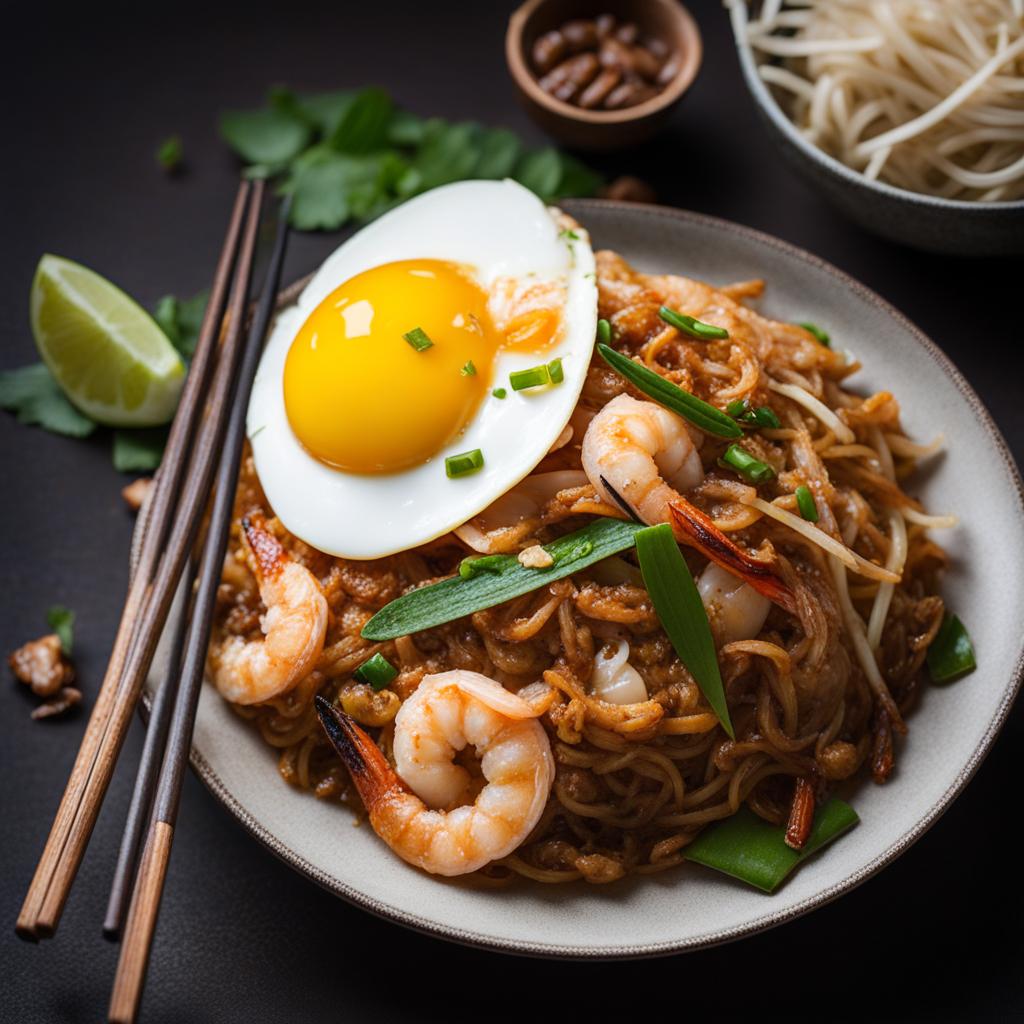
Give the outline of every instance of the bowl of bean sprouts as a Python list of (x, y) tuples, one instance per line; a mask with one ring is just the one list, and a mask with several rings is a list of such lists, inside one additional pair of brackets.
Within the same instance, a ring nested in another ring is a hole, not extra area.
[(870, 231), (919, 249), (961, 255), (1003, 255), (1024, 252), (1024, 0), (726, 0), (744, 77), (767, 127), (788, 158), (837, 207)]

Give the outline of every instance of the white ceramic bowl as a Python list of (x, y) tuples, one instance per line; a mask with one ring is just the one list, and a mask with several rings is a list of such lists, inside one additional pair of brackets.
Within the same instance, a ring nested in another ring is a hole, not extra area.
[[(770, 316), (825, 324), (838, 344), (854, 351), (866, 366), (853, 380), (860, 390), (892, 389), (901, 400), (907, 432), (923, 441), (943, 432), (951, 441), (949, 451), (913, 485), (931, 511), (960, 513), (962, 527), (941, 537), (953, 559), (943, 593), (968, 624), (977, 648), (979, 670), (951, 686), (928, 689), (909, 721), (910, 736), (899, 749), (895, 777), (882, 788), (865, 781), (852, 796), (862, 822), (839, 841), (803, 865), (773, 897), (694, 865), (606, 886), (521, 884), (499, 891), (427, 876), (389, 854), (369, 827), (352, 828), (352, 812), (289, 788), (277, 774), (275, 752), (207, 686), (201, 697), (192, 753), (192, 766), (219, 800), (257, 838), (289, 864), (330, 891), (387, 919), (466, 944), (543, 956), (598, 958), (654, 955), (696, 948), (743, 936), (793, 918), (854, 888), (912, 844), (939, 816), (970, 779), (1003, 722), (1015, 694), (1024, 661), (1020, 625), (1024, 618), (1024, 507), (1019, 476), (997, 430), (972, 389), (931, 341), (875, 294), (826, 263), (776, 239), (724, 221), (662, 208), (581, 200), (565, 206), (589, 228), (596, 246), (616, 249), (643, 270), (677, 272), (721, 283), (764, 276), (769, 286), (762, 307)], [(160, 653), (150, 683), (158, 679), (164, 663)]]

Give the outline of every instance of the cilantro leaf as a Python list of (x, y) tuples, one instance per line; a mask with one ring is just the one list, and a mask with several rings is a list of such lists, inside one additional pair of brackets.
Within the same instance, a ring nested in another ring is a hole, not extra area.
[(298, 106), (305, 117), (323, 137), (330, 137), (337, 129), (356, 98), (355, 90), (341, 91), (301, 96), (297, 97)]
[(524, 186), (537, 194), (541, 199), (548, 201), (556, 195), (563, 173), (562, 159), (557, 151), (551, 146), (525, 154), (515, 167), (514, 178)]
[(392, 100), (387, 92), (374, 86), (359, 91), (353, 98), (327, 137), (327, 144), (339, 152), (356, 154), (377, 151), (386, 144), (388, 124), (393, 110)]
[(190, 359), (194, 353), (210, 293), (205, 290), (186, 300), (181, 300), (172, 295), (163, 296), (155, 306), (153, 312), (154, 319), (164, 332), (175, 348), (185, 359)]
[(473, 122), (451, 123), (438, 119), (432, 119), (426, 123), (423, 144), (412, 160), (412, 165), (420, 175), (419, 191), (425, 191), (444, 184), (468, 178), (472, 173), (479, 159), (478, 139), (480, 134), (480, 127)]
[(311, 129), (303, 120), (291, 113), (278, 109), (239, 112), (222, 113), (220, 126), (221, 134), (238, 155), (250, 163), (283, 166), (293, 159), (303, 150), (310, 140)]
[(60, 605), (54, 605), (47, 612), (47, 622), (50, 627), (59, 638), (62, 651), (67, 656), (71, 656), (73, 647), (75, 612)]
[(51, 432), (73, 437), (86, 437), (95, 430), (96, 424), (74, 407), (66, 397), (44, 363), (38, 363), (0, 373), (0, 406), (15, 413), (21, 423), (38, 425)]
[(114, 431), (113, 442), (113, 462), (115, 469), (121, 472), (154, 471), (158, 466), (162, 457), (168, 434), (168, 427), (153, 427), (155, 428), (119, 429)]
[(387, 142), (394, 146), (409, 147), (419, 146), (424, 141), (426, 129), (426, 121), (406, 110), (396, 110), (393, 115), (387, 127)]
[(174, 134), (163, 141), (156, 152), (156, 160), (167, 173), (173, 173), (181, 167), (183, 159), (183, 148), (180, 136)]
[(604, 182), (602, 176), (593, 171), (577, 159), (566, 154), (559, 154), (562, 169), (561, 178), (554, 194), (554, 198), (593, 196)]
[(512, 174), (522, 150), (521, 142), (514, 133), (505, 129), (498, 129), (485, 132), (480, 142), (479, 158), (474, 173), (476, 177), (484, 179), (502, 179)]

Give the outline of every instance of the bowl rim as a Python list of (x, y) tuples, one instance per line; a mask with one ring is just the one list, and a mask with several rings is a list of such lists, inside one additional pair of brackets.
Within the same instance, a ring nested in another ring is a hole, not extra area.
[(620, 125), (644, 119), (670, 107), (679, 100), (695, 80), (703, 61), (703, 43), (699, 27), (687, 8), (675, 0), (645, 0), (650, 4), (664, 9), (677, 23), (687, 43), (682, 64), (671, 82), (652, 98), (634, 106), (612, 111), (589, 110), (558, 100), (540, 88), (537, 78), (530, 68), (524, 51), (523, 32), (527, 19), (550, 0), (527, 0), (510, 15), (505, 37), (505, 56), (509, 71), (517, 86), (535, 103), (548, 111), (565, 119), (588, 125)]
[(971, 200), (953, 199), (902, 189), (882, 181), (868, 179), (825, 151), (808, 141), (797, 129), (793, 121), (787, 116), (758, 72), (758, 62), (750, 42), (738, 31), (735, 19), (729, 19), (742, 73), (749, 91), (757, 104), (790, 142), (806, 156), (848, 184), (868, 190), (896, 201), (916, 204), (935, 209), (977, 214), (990, 214), (1024, 210), (1024, 199), (981, 202)]
[[(438, 937), (477, 949), (529, 957), (594, 961), (650, 958), (682, 953), (724, 944), (787, 923), (850, 892), (882, 870), (921, 838), (941, 817), (974, 776), (1005, 723), (1024, 678), (1024, 649), (1022, 645), (1001, 699), (976, 748), (947, 787), (911, 829), (896, 838), (885, 850), (858, 870), (783, 911), (765, 914), (755, 921), (710, 932), (695, 938), (627, 946), (608, 945), (599, 949), (497, 938), (458, 927), (446, 926), (383, 903), (335, 879), (294, 850), (243, 807), (194, 745), (190, 753), (191, 767), (209, 791), (253, 837), (284, 862), (331, 893), (383, 919), (432, 937)], [(938, 365), (972, 409), (1005, 466), (1016, 493), (1018, 515), (1024, 518), (1024, 481), (1007, 444), (986, 406), (947, 355), (916, 325), (874, 291), (824, 259), (779, 238), (730, 220), (673, 208), (611, 200), (585, 199), (567, 201), (565, 205), (585, 218), (588, 209), (616, 209), (650, 217), (709, 225), (777, 250), (828, 273), (841, 287), (849, 289), (896, 321)], [(132, 564), (148, 520), (149, 502), (140, 510), (132, 540)], [(293, 303), (309, 278), (292, 283), (278, 297), (277, 310)], [(148, 692), (144, 692), (139, 713), (147, 714), (151, 703)]]

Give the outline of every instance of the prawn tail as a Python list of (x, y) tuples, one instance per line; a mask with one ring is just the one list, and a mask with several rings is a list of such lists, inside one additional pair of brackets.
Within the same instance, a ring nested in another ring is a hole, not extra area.
[(258, 581), (271, 577), (281, 570), (289, 560), (281, 543), (266, 527), (265, 519), (260, 512), (253, 512), (243, 518), (241, 524), (247, 549), (250, 555), (253, 569)]
[(673, 523), (700, 552), (724, 569), (739, 577), (756, 591), (791, 614), (798, 614), (797, 600), (793, 592), (779, 577), (770, 565), (752, 557), (741, 549), (722, 532), (704, 512), (681, 496), (669, 501), (668, 506)]
[(319, 695), (315, 697), (316, 708), (322, 726), (330, 742), (346, 766), (367, 810), (371, 812), (390, 794), (396, 791), (405, 792), (406, 788), (379, 748), (364, 730), (359, 727), (353, 719)]

